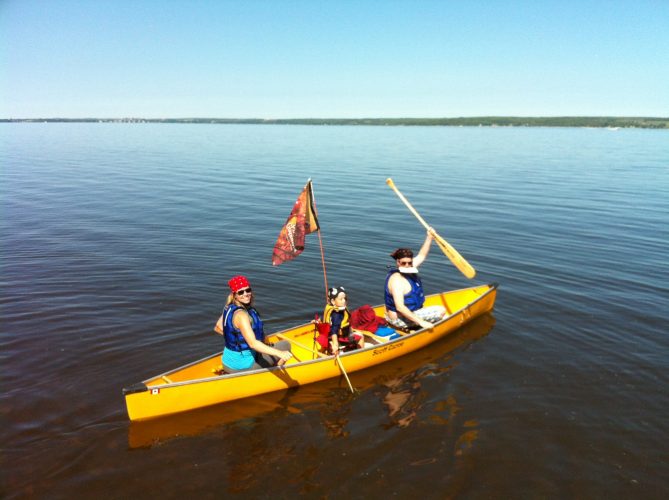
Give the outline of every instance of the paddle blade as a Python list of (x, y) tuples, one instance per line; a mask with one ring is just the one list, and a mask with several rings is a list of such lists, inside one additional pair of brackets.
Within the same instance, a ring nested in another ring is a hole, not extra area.
[(435, 241), (442, 251), (462, 274), (469, 279), (475, 278), (476, 273), (475, 269), (445, 240), (435, 232), (432, 232)]
[(391, 178), (387, 178), (386, 183), (397, 195), (425, 228), (431, 231), (435, 240), (442, 251), (456, 267), (459, 270), (468, 278), (470, 279), (474, 277), (476, 273), (474, 269), (449, 243), (436, 233), (418, 213), (398, 189)]

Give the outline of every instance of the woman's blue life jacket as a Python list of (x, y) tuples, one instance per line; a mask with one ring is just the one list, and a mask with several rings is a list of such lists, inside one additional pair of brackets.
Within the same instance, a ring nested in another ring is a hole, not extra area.
[(233, 322), (233, 318), (236, 311), (240, 309), (245, 310), (249, 315), (253, 331), (257, 340), (263, 342), (265, 337), (263, 327), (263, 323), (256, 309), (252, 307), (247, 308), (230, 303), (223, 309), (223, 330), (225, 342), (225, 348), (238, 352), (250, 350), (250, 348), (239, 329), (235, 328)]
[[(407, 308), (412, 311), (415, 311), (423, 307), (425, 297), (422, 285), (422, 282), (418, 274), (402, 274), (402, 276), (408, 280), (411, 285), (411, 289), (408, 293), (404, 295), (404, 303)], [(393, 274), (400, 272), (396, 267), (388, 272), (385, 282), (385, 305), (388, 310), (397, 312), (396, 305), (388, 287), (388, 282)]]

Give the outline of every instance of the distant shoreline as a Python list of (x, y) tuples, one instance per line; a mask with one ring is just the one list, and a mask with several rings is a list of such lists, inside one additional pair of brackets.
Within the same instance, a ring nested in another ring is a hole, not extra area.
[(636, 128), (669, 129), (669, 118), (647, 117), (587, 117), (469, 117), (447, 118), (315, 118), (293, 119), (264, 119), (250, 118), (246, 119), (226, 118), (163, 118), (159, 119), (145, 118), (18, 118), (0, 119), (0, 123), (166, 123), (189, 124), (245, 124), (288, 125), (325, 125), (406, 126), (447, 126), (518, 127), (584, 127), (607, 128)]

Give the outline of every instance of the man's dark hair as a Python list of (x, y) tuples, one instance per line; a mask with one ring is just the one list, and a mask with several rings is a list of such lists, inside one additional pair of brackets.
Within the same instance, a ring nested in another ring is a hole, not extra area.
[(397, 260), (403, 258), (410, 257), (408, 258), (413, 258), (413, 252), (411, 249), (407, 248), (399, 248), (389, 255)]

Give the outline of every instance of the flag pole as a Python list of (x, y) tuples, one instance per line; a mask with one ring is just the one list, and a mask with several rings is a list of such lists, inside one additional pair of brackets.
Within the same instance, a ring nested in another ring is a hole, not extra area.
[[(328, 298), (328, 284), (327, 280), (326, 267), (324, 255), (324, 249), (322, 241), (320, 226), (320, 221), (318, 225), (318, 231), (319, 242), (322, 264), (324, 278), (325, 294), (325, 299), (327, 304)], [(311, 199), (313, 203), (315, 215), (318, 219), (318, 214), (313, 187), (312, 179), (308, 179), (308, 183), (310, 187), (310, 191)]]

